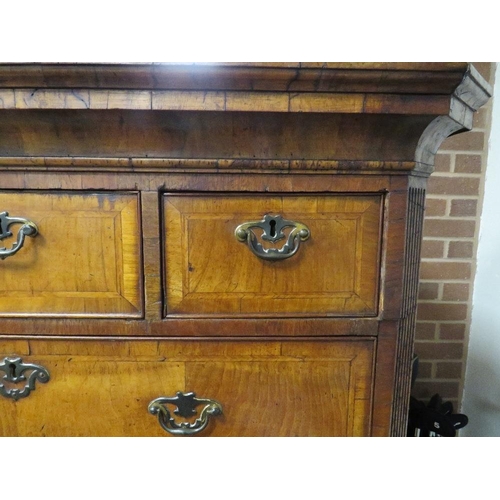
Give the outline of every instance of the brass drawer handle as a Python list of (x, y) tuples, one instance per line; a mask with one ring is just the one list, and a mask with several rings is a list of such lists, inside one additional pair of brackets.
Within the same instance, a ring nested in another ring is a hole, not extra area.
[[(310, 230), (305, 224), (298, 222), (283, 219), (282, 215), (272, 215), (266, 214), (261, 221), (247, 222), (239, 225), (235, 230), (235, 237), (241, 242), (247, 242), (248, 246), (253, 253), (260, 258), (268, 260), (282, 260), (292, 257), (298, 251), (301, 241), (307, 240), (310, 236)], [(258, 228), (263, 230), (262, 240), (271, 242), (275, 242), (286, 238), (286, 242), (281, 249), (271, 248), (266, 249), (258, 241), (256, 236), (251, 228)], [(282, 229), (288, 227), (292, 227), (291, 232), (286, 236)]]
[[(201, 432), (208, 424), (210, 416), (222, 415), (222, 408), (221, 404), (214, 400), (197, 398), (194, 392), (185, 393), (177, 392), (175, 397), (159, 397), (150, 402), (147, 410), (153, 415), (157, 415), (159, 423), (164, 430), (175, 435), (192, 435)], [(201, 411), (198, 418), (192, 423), (186, 422), (176, 422), (166, 405), (170, 404), (177, 407), (173, 413), (187, 419), (197, 414), (196, 407), (201, 405), (205, 405)]]
[[(35, 390), (35, 384), (37, 380), (42, 383), (48, 382), (50, 378), (48, 370), (42, 366), (34, 364), (25, 364), (20, 357), (5, 357), (0, 363), (0, 371), (5, 373), (1, 380), (4, 380), (10, 384), (15, 384), (26, 381), (24, 388), (20, 389), (16, 387), (7, 389), (4, 384), (0, 382), (0, 395), (16, 400), (29, 396), (32, 390)], [(26, 372), (31, 372), (27, 377)]]
[(16, 243), (9, 250), (4, 247), (0, 249), (0, 259), (4, 259), (17, 253), (23, 246), (26, 236), (35, 237), (38, 233), (38, 228), (35, 223), (26, 219), (18, 217), (9, 217), (7, 212), (0, 212), (0, 241), (13, 235), (9, 230), (9, 228), (12, 224), (22, 224), (18, 231)]

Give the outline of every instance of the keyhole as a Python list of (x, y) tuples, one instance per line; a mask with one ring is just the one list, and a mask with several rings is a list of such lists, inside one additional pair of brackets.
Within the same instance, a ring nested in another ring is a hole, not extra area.
[(15, 377), (16, 379), (16, 365), (14, 363), (10, 363), (9, 366), (9, 377), (14, 379)]
[(275, 237), (276, 233), (275, 229), (276, 223), (276, 221), (274, 220), (270, 220), (269, 225), (270, 223), (270, 235), (271, 237)]

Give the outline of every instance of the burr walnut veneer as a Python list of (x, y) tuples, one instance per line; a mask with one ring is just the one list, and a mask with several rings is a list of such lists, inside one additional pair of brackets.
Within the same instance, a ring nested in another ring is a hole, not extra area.
[(459, 63), (235, 63), (227, 64), (34, 64), (0, 65), (0, 291), (0, 436), (164, 436), (193, 434), (219, 436), (405, 436), (410, 383), (419, 259), (426, 181), (433, 168), (434, 156), (443, 138), (471, 128), (473, 112), (487, 100), (492, 91), (471, 65)]

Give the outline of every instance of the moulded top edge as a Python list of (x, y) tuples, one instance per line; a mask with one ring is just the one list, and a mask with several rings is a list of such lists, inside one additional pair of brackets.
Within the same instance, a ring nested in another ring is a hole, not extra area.
[(470, 66), (466, 63), (384, 63), (341, 62), (319, 63), (310, 62), (206, 63), (177, 63), (22, 63), (0, 64), (0, 88), (72, 88), (105, 89), (156, 90), (220, 90), (298, 92), (328, 92), (428, 94), (451, 95), (465, 76)]

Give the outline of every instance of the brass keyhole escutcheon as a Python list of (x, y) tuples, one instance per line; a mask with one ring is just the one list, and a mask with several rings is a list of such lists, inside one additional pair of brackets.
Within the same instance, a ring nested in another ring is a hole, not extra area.
[[(26, 363), (19, 357), (7, 357), (0, 361), (0, 373), (3, 371), (4, 375), (0, 377), (0, 395), (4, 397), (12, 399), (16, 401), (29, 395), (35, 388), (36, 382), (46, 383), (51, 379), (48, 370), (44, 367), (39, 365)], [(24, 383), (24, 387), (19, 385)]]
[[(183, 393), (178, 391), (174, 397), (160, 397), (150, 402), (148, 409), (149, 413), (158, 417), (158, 421), (161, 427), (170, 434), (177, 435), (187, 436), (196, 434), (204, 430), (207, 426), (211, 417), (222, 415), (223, 412), (221, 404), (215, 400), (203, 398), (197, 398), (194, 392)], [(199, 414), (194, 422), (190, 423), (187, 421), (178, 422), (173, 415), (177, 415), (186, 418)], [(198, 414), (197, 407), (202, 407)], [(173, 411), (169, 406), (176, 407)]]
[[(297, 253), (301, 241), (307, 240), (310, 236), (310, 230), (306, 225), (302, 223), (284, 219), (281, 215), (274, 215), (266, 214), (261, 221), (254, 221), (241, 224), (235, 229), (235, 236), (238, 241), (242, 242), (246, 242), (251, 251), (258, 257), (267, 260), (273, 261), (286, 259), (291, 257)], [(258, 229), (262, 230), (261, 240), (273, 243), (281, 240), (285, 240), (284, 244), (280, 249), (272, 248), (266, 248), (259, 242), (253, 229)], [(291, 231), (286, 235), (283, 229), (291, 227)]]

